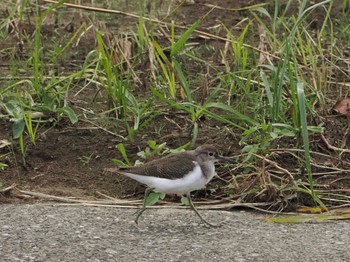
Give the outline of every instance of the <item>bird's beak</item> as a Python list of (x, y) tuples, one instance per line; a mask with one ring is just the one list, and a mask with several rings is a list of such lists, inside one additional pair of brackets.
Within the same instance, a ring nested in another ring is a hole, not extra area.
[(217, 159), (217, 161), (222, 161), (234, 164), (235, 162), (236, 164), (236, 161), (229, 158), (228, 157), (218, 156)]

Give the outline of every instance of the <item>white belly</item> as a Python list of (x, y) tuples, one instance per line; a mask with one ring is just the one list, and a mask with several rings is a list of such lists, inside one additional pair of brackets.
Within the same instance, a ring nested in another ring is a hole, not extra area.
[(126, 173), (127, 176), (140, 182), (147, 185), (148, 187), (153, 188), (157, 192), (179, 194), (185, 194), (190, 192), (196, 190), (203, 188), (212, 178), (215, 174), (215, 168), (213, 164), (212, 168), (213, 167), (208, 178), (202, 175), (201, 169), (199, 165), (197, 165), (194, 170), (183, 178), (175, 179), (170, 179), (139, 175), (128, 173)]

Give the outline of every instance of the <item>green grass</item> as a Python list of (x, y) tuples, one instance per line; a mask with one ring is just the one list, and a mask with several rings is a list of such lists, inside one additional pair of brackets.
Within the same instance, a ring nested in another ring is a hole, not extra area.
[[(50, 75), (46, 70), (46, 65), (64, 62), (71, 46), (88, 28), (83, 24), (62, 44), (59, 39), (48, 44), (43, 41), (42, 27), (44, 19), (66, 1), (50, 6), (44, 11), (36, 7), (35, 12), (35, 33), (25, 37), (30, 57), (25, 61), (13, 57), (13, 80), (3, 83), (0, 92), (2, 117), (12, 124), (13, 138), (17, 141), (25, 162), (26, 136), (34, 146), (43, 125), (57, 123), (67, 116), (72, 124), (80, 119), (66, 100), (73, 91), (78, 94), (86, 89), (78, 80), (83, 79), (96, 87), (96, 96), (101, 95), (107, 99), (107, 107), (102, 115), (112, 122), (116, 133), (124, 138), (117, 147), (124, 161), (116, 161), (117, 164), (130, 164), (123, 142), (137, 143), (145, 132), (156, 126), (158, 138), (163, 128), (152, 123), (157, 116), (165, 116), (170, 112), (184, 114), (190, 125), (190, 136), (184, 146), (195, 145), (201, 133), (200, 123), (203, 117), (212, 121), (221, 128), (226, 128), (233, 133), (239, 133), (243, 164), (247, 165), (247, 170), (259, 169), (261, 163), (257, 155), (268, 158), (273, 156), (271, 149), (280, 141), (304, 152), (298, 158), (299, 169), (305, 169), (307, 176), (307, 186), (295, 180), (293, 187), (282, 179), (273, 188), (282, 192), (300, 191), (310, 196), (315, 205), (324, 206), (318, 195), (313, 175), (310, 142), (310, 137), (323, 131), (322, 125), (313, 124), (313, 118), (320, 114), (319, 108), (325, 108), (330, 102), (329, 94), (332, 88), (329, 78), (334, 72), (337, 62), (335, 58), (341, 56), (341, 49), (348, 45), (349, 33), (348, 26), (337, 18), (332, 17), (333, 2), (329, 0), (310, 5), (304, 0), (296, 8), (291, 0), (282, 5), (277, 0), (268, 5), (246, 7), (250, 17), (242, 26), (239, 35), (232, 33), (232, 29), (222, 22), (214, 32), (226, 32), (228, 52), (221, 52), (223, 66), (208, 61), (202, 52), (215, 49), (207, 41), (190, 49), (188, 45), (212, 10), (184, 29), (175, 22), (166, 23), (170, 34), (159, 37), (160, 24), (145, 17), (147, 12), (139, 6), (140, 17), (135, 21), (133, 34), (122, 37), (118, 34), (113, 35), (116, 45), (106, 39), (112, 35), (97, 29), (97, 25), (93, 28), (96, 39), (96, 48), (89, 52), (82, 67), (68, 74), (59, 70)], [(316, 35), (307, 19), (318, 8), (324, 10), (326, 15)], [(162, 150), (166, 142), (147, 139), (149, 148), (141, 152), (145, 158)], [(28, 10), (28, 1), (17, 2), (21, 8), (14, 8), (9, 11), (11, 19), (22, 19)], [(16, 68), (17, 64), (31, 70), (31, 77), (17, 81)], [(264, 32), (264, 53), (259, 53), (256, 47), (260, 40), (256, 35), (257, 31)], [(125, 55), (127, 50), (120, 45), (121, 41), (130, 41), (134, 51), (132, 55)], [(198, 72), (195, 76), (189, 70), (193, 64), (206, 69), (207, 73)], [(9, 19), (1, 23), (2, 35), (8, 27)], [(175, 13), (180, 6), (173, 6), (168, 14)], [(258, 188), (251, 188), (249, 193), (257, 195)], [(143, 86), (141, 81), (146, 73), (147, 84)], [(89, 163), (90, 157), (84, 157), (83, 163)], [(204, 93), (203, 82), (209, 89)], [(339, 38), (344, 40), (339, 45)], [(340, 24), (338, 29), (334, 23)]]
[[(25, 166), (26, 145), (24, 135), (28, 135), (31, 142), (35, 147), (39, 126), (49, 120), (41, 119), (49, 113), (56, 113), (56, 122), (64, 115), (68, 116), (72, 123), (76, 123), (78, 120), (76, 115), (72, 109), (67, 105), (66, 97), (68, 90), (71, 87), (72, 81), (79, 75), (79, 71), (68, 76), (61, 77), (47, 76), (44, 69), (47, 62), (57, 62), (50, 59), (49, 61), (45, 59), (42, 46), (41, 33), (42, 24), (45, 17), (56, 8), (62, 5), (66, 1), (61, 1), (42, 12), (37, 8), (34, 15), (35, 23), (35, 31), (33, 39), (26, 37), (28, 48), (31, 52), (28, 60), (24, 62), (28, 68), (32, 71), (32, 78), (18, 81), (13, 81), (4, 86), (0, 91), (1, 101), (0, 106), (6, 114), (10, 121), (13, 122), (12, 129), (13, 138), (19, 140), (19, 145), (23, 160)], [(21, 18), (23, 10), (27, 5), (27, 1), (17, 2), (23, 8), (18, 8), (21, 14), (18, 14)], [(58, 54), (63, 52), (63, 49), (52, 50)], [(11, 62), (19, 63), (15, 59)], [(17, 76), (11, 75), (15, 78)]]

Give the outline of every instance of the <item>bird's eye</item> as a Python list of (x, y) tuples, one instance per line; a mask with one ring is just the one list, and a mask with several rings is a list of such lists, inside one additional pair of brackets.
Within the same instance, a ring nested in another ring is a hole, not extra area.
[(213, 152), (209, 152), (208, 155), (210, 156), (214, 156), (214, 153)]

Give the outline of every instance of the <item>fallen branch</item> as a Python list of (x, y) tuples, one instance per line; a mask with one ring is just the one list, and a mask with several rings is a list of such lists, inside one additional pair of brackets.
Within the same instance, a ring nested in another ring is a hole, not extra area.
[(325, 144), (327, 148), (334, 151), (338, 151), (342, 153), (350, 153), (350, 150), (348, 149), (339, 148), (332, 145), (331, 145), (324, 135), (321, 133), (320, 135), (321, 139)]
[(110, 205), (117, 204), (124, 204), (135, 205), (135, 201), (122, 200), (118, 199), (108, 200), (95, 200), (97, 201), (92, 200), (88, 200), (74, 199), (67, 197), (60, 197), (52, 195), (36, 192), (27, 191), (21, 190), (17, 190), (22, 194), (32, 196), (44, 199), (52, 200), (69, 203), (76, 203), (87, 204), (85, 203), (94, 204), (101, 204), (101, 203)]

